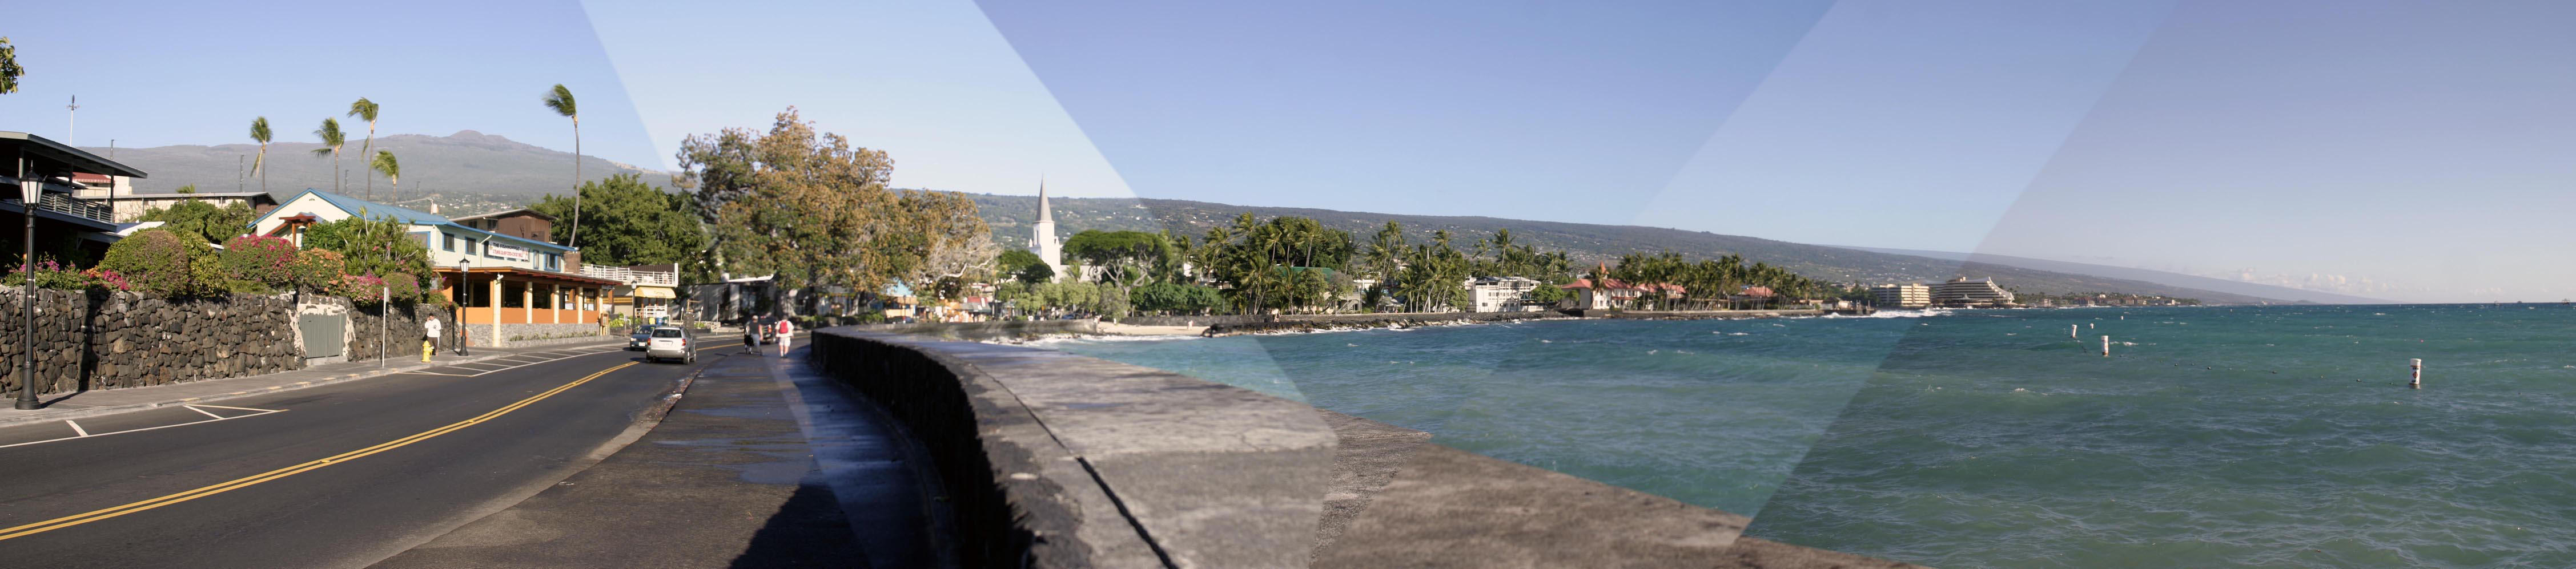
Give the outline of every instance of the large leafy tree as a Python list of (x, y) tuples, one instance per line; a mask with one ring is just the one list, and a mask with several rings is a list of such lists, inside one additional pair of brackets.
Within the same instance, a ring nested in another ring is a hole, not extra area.
[(1036, 284), (1052, 281), (1054, 274), (1053, 268), (1046, 265), (1042, 259), (1034, 253), (1024, 250), (1012, 249), (1003, 251), (996, 256), (995, 267), (997, 273), (1027, 284)]
[(1135, 231), (1111, 231), (1085, 230), (1067, 239), (1063, 246), (1064, 252), (1090, 265), (1102, 267), (1102, 280), (1127, 289), (1144, 283), (1158, 270), (1180, 256), (1180, 249), (1164, 234)]
[(0, 36), (0, 95), (18, 92), (18, 78), (24, 75), (24, 68), (15, 61), (15, 47), (11, 45), (8, 37)]
[(190, 199), (173, 204), (168, 207), (147, 212), (137, 221), (165, 223), (162, 227), (174, 234), (197, 239), (209, 244), (218, 243), (244, 233), (255, 214), (246, 204), (237, 202), (223, 208), (201, 200)]
[[(651, 186), (633, 174), (622, 174), (580, 185), (580, 198), (546, 195), (533, 207), (536, 211), (565, 220), (586, 221), (591, 228), (591, 245), (582, 250), (584, 262), (605, 265), (635, 265), (689, 262), (704, 252), (706, 237), (697, 217), (690, 213), (688, 197)], [(595, 206), (575, 212), (577, 199)], [(568, 236), (559, 236), (558, 241), (568, 241)]]
[(576, 190), (575, 189), (573, 223), (568, 239), (568, 244), (577, 248), (579, 243), (580, 213), (582, 201), (578, 188), (582, 183), (580, 140), (578, 126), (578, 113), (575, 97), (563, 84), (556, 84), (543, 95), (541, 102), (546, 108), (570, 120), (575, 140), (575, 151), (573, 155)]
[(408, 224), (388, 218), (369, 218), (363, 210), (355, 216), (336, 221), (316, 224), (308, 228), (304, 235), (304, 245), (309, 248), (333, 251), (342, 255), (346, 273), (353, 275), (370, 275), (385, 279), (404, 278), (412, 279), (408, 288), (414, 290), (422, 288), (418, 279), (432, 273), (427, 246), (409, 237)]
[(841, 135), (818, 132), (791, 107), (777, 115), (767, 132), (738, 128), (687, 137), (678, 156), (684, 172), (678, 182), (694, 191), (695, 210), (709, 229), (716, 270), (735, 275), (772, 275), (779, 291), (822, 285), (872, 291), (897, 278), (928, 282), (924, 277), (956, 273), (989, 263), (997, 252), (971, 200), (951, 192), (897, 191), (886, 187), (894, 164), (885, 152), (854, 146)]

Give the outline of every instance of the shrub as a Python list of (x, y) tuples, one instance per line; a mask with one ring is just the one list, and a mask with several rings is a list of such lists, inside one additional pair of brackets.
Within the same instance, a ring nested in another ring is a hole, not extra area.
[(423, 293), (421, 284), (419, 279), (408, 274), (400, 273), (395, 273), (385, 276), (382, 280), (385, 286), (390, 287), (390, 298), (395, 301), (408, 303), (418, 301)]
[[(63, 290), (81, 290), (93, 285), (94, 281), (81, 271), (75, 271), (71, 266), (60, 263), (50, 258), (36, 262), (33, 269), (36, 285), (41, 288)], [(0, 277), (0, 284), (13, 290), (25, 283), (28, 276), (25, 272), (19, 271), (17, 263), (9, 263), (9, 271), (5, 277)]]
[(333, 251), (321, 249), (306, 249), (297, 252), (289, 270), (292, 284), (302, 290), (317, 292), (329, 291), (344, 276), (345, 264), (341, 255)]
[(228, 280), (254, 284), (263, 289), (273, 289), (291, 286), (295, 280), (294, 266), (299, 256), (295, 247), (285, 239), (272, 236), (243, 235), (232, 238), (225, 243), (225, 250), (217, 256)]
[(198, 271), (192, 270), (192, 264), (206, 257), (202, 243), (193, 238), (183, 238), (167, 230), (151, 229), (126, 237), (111, 246), (98, 268), (122, 275), (133, 289), (170, 295), (198, 294), (209, 290)]
[(371, 305), (379, 302), (382, 287), (385, 286), (384, 280), (373, 275), (343, 275), (327, 292), (332, 295), (340, 296), (356, 304)]

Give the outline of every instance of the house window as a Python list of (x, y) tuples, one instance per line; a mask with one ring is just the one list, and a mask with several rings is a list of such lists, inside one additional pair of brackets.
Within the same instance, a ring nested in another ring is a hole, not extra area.
[(457, 240), (455, 235), (448, 233), (442, 232), (443, 240), (443, 250), (454, 253), (457, 249), (456, 245)]

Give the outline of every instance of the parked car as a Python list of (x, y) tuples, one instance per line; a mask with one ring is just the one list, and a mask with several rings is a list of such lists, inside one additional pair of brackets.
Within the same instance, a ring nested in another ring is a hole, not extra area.
[(641, 351), (646, 349), (651, 334), (649, 328), (640, 328), (630, 335), (630, 341), (626, 348), (631, 351)]
[(695, 351), (691, 345), (689, 333), (685, 329), (675, 326), (660, 326), (649, 330), (650, 335), (644, 357), (647, 362), (658, 362), (666, 359), (677, 360), (683, 363), (694, 363)]

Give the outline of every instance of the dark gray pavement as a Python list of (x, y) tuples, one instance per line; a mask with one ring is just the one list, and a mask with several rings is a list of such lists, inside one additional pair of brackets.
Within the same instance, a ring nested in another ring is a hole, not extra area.
[(381, 563), (380, 568), (593, 567), (953, 567), (937, 530), (944, 520), (933, 513), (913, 451), (877, 410), (806, 367), (801, 346), (793, 359), (726, 351), (690, 383), (686, 396), (647, 435), (598, 464), (518, 504)]
[(640, 363), (638, 354), (611, 347), (536, 349), (485, 362), (457, 363), (369, 379), (239, 396), (214, 402), (76, 419), (76, 425), (53, 421), (0, 428), (0, 450), (0, 563), (14, 567), (353, 567), (377, 562), (541, 491), (642, 433), (637, 420), (694, 367)]

